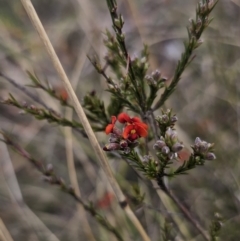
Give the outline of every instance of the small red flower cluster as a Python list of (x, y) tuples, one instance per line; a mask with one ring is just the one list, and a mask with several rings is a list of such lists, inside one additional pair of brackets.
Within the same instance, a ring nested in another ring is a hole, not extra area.
[(148, 126), (137, 117), (130, 118), (128, 114), (124, 113), (120, 113), (116, 119), (116, 116), (112, 116), (111, 120), (111, 124), (108, 124), (105, 130), (106, 134), (115, 133), (115, 134), (119, 134), (119, 132), (117, 128), (116, 129), (115, 124), (117, 120), (124, 125), (123, 133), (121, 134), (123, 138), (130, 141), (134, 141), (139, 138), (142, 137), (146, 137), (148, 133)]

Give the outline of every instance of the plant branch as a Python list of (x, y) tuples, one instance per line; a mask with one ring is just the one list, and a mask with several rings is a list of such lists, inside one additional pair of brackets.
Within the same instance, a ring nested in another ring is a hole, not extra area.
[(145, 241), (149, 241), (150, 239), (143, 228), (141, 224), (132, 211), (129, 206), (124, 195), (113, 174), (111, 168), (107, 159), (102, 149), (99, 144), (95, 135), (79, 101), (63, 68), (55, 52), (46, 32), (30, 0), (21, 0), (24, 7), (32, 22), (40, 36), (41, 39), (44, 44), (47, 51), (59, 76), (62, 81), (64, 86), (72, 100), (73, 105), (90, 141), (93, 148), (111, 185), (118, 200), (120, 205), (134, 225)]
[(41, 108), (36, 108), (35, 106), (31, 105), (32, 106), (28, 106), (25, 104), (21, 105), (11, 94), (10, 97), (12, 97), (5, 101), (1, 101), (1, 103), (5, 104), (14, 105), (14, 106), (23, 110), (33, 115), (37, 119), (45, 119), (49, 122), (56, 122), (61, 125), (66, 126), (70, 126), (85, 137), (86, 137), (86, 135), (84, 131), (78, 128), (82, 128), (81, 124), (76, 122), (77, 121), (71, 121), (71, 122), (63, 118), (61, 118), (61, 115), (51, 108), (46, 105), (40, 98), (34, 95), (23, 86), (18, 84), (16, 81), (0, 72), (0, 76), (7, 80), (8, 81), (14, 86), (18, 89), (20, 90), (33, 100), (44, 107), (47, 110), (45, 110)]
[[(207, 234), (200, 224), (199, 223), (191, 214), (188, 210), (179, 200), (173, 193), (165, 184), (163, 180), (159, 186), (171, 199), (182, 212), (187, 219), (188, 220), (192, 223), (195, 228), (200, 232), (206, 241), (209, 241), (209, 238)], [(159, 182), (158, 183), (159, 185)]]
[(45, 179), (44, 180), (50, 184), (59, 186), (65, 192), (72, 196), (76, 201), (82, 205), (84, 209), (90, 213), (99, 223), (109, 231), (113, 233), (119, 241), (123, 241), (123, 239), (115, 227), (114, 227), (102, 216), (95, 210), (92, 204), (87, 204), (80, 198), (72, 187), (67, 185), (64, 180), (60, 177), (57, 176), (52, 166), (50, 165), (49, 164), (46, 168), (42, 162), (38, 160), (33, 157), (24, 149), (19, 145), (11, 140), (4, 132), (0, 131), (4, 138), (5, 139), (0, 141), (4, 141), (7, 145), (12, 147), (16, 152), (26, 159), (31, 162), (40, 173), (42, 173)]
[[(163, 191), (163, 192), (167, 194), (167, 195), (175, 204), (183, 213), (184, 215), (194, 226), (202, 235), (205, 239), (205, 240), (209, 241), (209, 239), (206, 233), (199, 223), (198, 222), (190, 213), (187, 209), (177, 198), (172, 192), (165, 184), (163, 177), (164, 173), (159, 173), (159, 174), (156, 179), (158, 185)], [(160, 139), (159, 138), (156, 131), (153, 131), (153, 132), (155, 139), (156, 140)], [(155, 121), (155, 116), (153, 112), (151, 112), (152, 121)], [(164, 167), (162, 171), (164, 172)], [(155, 130), (155, 127), (154, 128)]]
[(206, 0), (208, 1), (201, 1), (198, 5), (196, 12), (196, 20), (190, 19), (190, 25), (188, 28), (188, 41), (184, 44), (185, 46), (185, 50), (180, 60), (177, 65), (174, 75), (174, 76), (169, 86), (165, 88), (165, 89), (160, 98), (155, 105), (153, 109), (154, 111), (158, 109), (164, 104), (168, 97), (172, 94), (180, 80), (181, 76), (185, 69), (190, 63), (193, 60), (195, 56), (192, 56), (194, 50), (200, 46), (202, 42), (200, 39), (201, 36), (204, 31), (208, 26), (212, 20), (213, 19), (209, 19), (209, 16), (211, 12), (217, 3), (219, 1), (212, 1)]
[(22, 104), (17, 101), (11, 94), (8, 100), (1, 101), (1, 103), (14, 106), (24, 111), (25, 112), (30, 114), (39, 120), (46, 120), (50, 123), (56, 123), (59, 125), (63, 126), (67, 126), (71, 127), (82, 134), (82, 135), (86, 137), (86, 133), (83, 131), (81, 123), (78, 122), (73, 120), (73, 121), (68, 120), (68, 119), (61, 117), (62, 116), (53, 110), (52, 109), (48, 110), (34, 106), (35, 105), (28, 105), (25, 103)]
[(133, 68), (132, 64), (131, 59), (127, 50), (125, 42), (125, 37), (122, 31), (122, 26), (123, 28), (124, 21), (122, 16), (117, 14), (117, 4), (115, 0), (106, 0), (111, 17), (112, 18), (113, 28), (116, 34), (116, 37), (120, 47), (121, 51), (122, 51), (125, 58), (125, 60), (127, 64), (128, 74), (132, 84), (133, 84), (136, 96), (139, 101), (139, 104), (142, 108), (143, 101), (142, 97), (140, 93), (138, 84), (136, 78)]
[(47, 81), (47, 87), (41, 83), (37, 76), (34, 76), (31, 72), (27, 71), (27, 73), (30, 79), (32, 80), (33, 84), (34, 85), (28, 85), (29, 87), (42, 89), (44, 91), (52, 97), (59, 101), (60, 101), (61, 105), (66, 106), (72, 109), (74, 109), (74, 108), (67, 100), (67, 95), (66, 97), (61, 95), (61, 93), (57, 93), (57, 91), (51, 87), (49, 83)]
[(43, 106), (45, 108), (49, 110), (53, 110), (45, 104), (40, 98), (34, 95), (23, 86), (18, 84), (16, 81), (2, 73), (3, 72), (0, 72), (0, 76), (5, 79), (18, 89), (20, 90), (36, 102)]

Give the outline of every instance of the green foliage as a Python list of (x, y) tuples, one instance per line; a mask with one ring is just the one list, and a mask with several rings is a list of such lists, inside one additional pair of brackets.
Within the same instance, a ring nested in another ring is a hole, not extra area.
[(116, 116), (122, 111), (123, 107), (123, 103), (119, 101), (116, 97), (112, 96), (110, 102), (110, 103), (107, 109), (109, 116)]
[(121, 156), (129, 161), (129, 164), (138, 170), (147, 177), (151, 179), (153, 179), (156, 177), (157, 171), (157, 163), (150, 157), (146, 157), (146, 160), (141, 160), (138, 154), (138, 153), (133, 150), (132, 150), (128, 153), (122, 153)]
[(105, 106), (103, 101), (102, 101), (97, 97), (95, 92), (94, 91), (84, 96), (83, 102), (83, 106), (87, 111), (87, 117), (93, 122), (97, 123), (101, 123), (102, 127), (102, 129), (103, 131), (106, 125), (107, 125), (109, 121), (109, 117), (107, 115), (105, 111)]

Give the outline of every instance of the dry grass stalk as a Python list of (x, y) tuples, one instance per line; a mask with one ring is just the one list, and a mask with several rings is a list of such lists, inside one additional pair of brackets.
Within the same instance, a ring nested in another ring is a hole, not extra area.
[[(66, 155), (68, 170), (69, 174), (70, 182), (76, 193), (81, 198), (81, 194), (80, 189), (78, 183), (77, 174), (74, 161), (73, 150), (73, 142), (72, 129), (69, 127), (65, 127), (64, 130), (65, 137)], [(79, 215), (79, 219), (83, 228), (83, 230), (86, 236), (89, 241), (95, 241), (95, 239), (90, 226), (87, 219), (86, 213), (82, 205), (78, 203), (77, 204), (77, 211)], [(72, 83), (73, 89), (77, 89), (76, 88), (81, 72), (85, 59), (85, 52), (82, 52), (79, 56), (75, 67), (73, 72), (72, 79)], [(73, 110), (70, 108), (66, 110), (65, 117), (70, 119), (68, 120), (72, 120), (72, 118)], [(89, 45), (84, 42), (82, 48), (85, 49), (89, 48)]]
[(14, 241), (11, 236), (2, 219), (0, 217), (0, 240), (5, 241)]

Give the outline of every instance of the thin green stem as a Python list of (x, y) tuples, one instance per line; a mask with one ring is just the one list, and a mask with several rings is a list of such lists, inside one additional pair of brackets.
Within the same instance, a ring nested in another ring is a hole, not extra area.
[(129, 77), (134, 87), (134, 92), (142, 109), (144, 109), (144, 104), (143, 97), (140, 93), (138, 85), (136, 78), (131, 61), (131, 59), (126, 46), (125, 42), (125, 38), (122, 31), (123, 24), (123, 20), (121, 14), (120, 17), (117, 13), (117, 4), (115, 0), (106, 0), (109, 10), (112, 20), (113, 26), (114, 32), (115, 30), (117, 40), (120, 48), (123, 53), (124, 56), (127, 63), (127, 68)]

